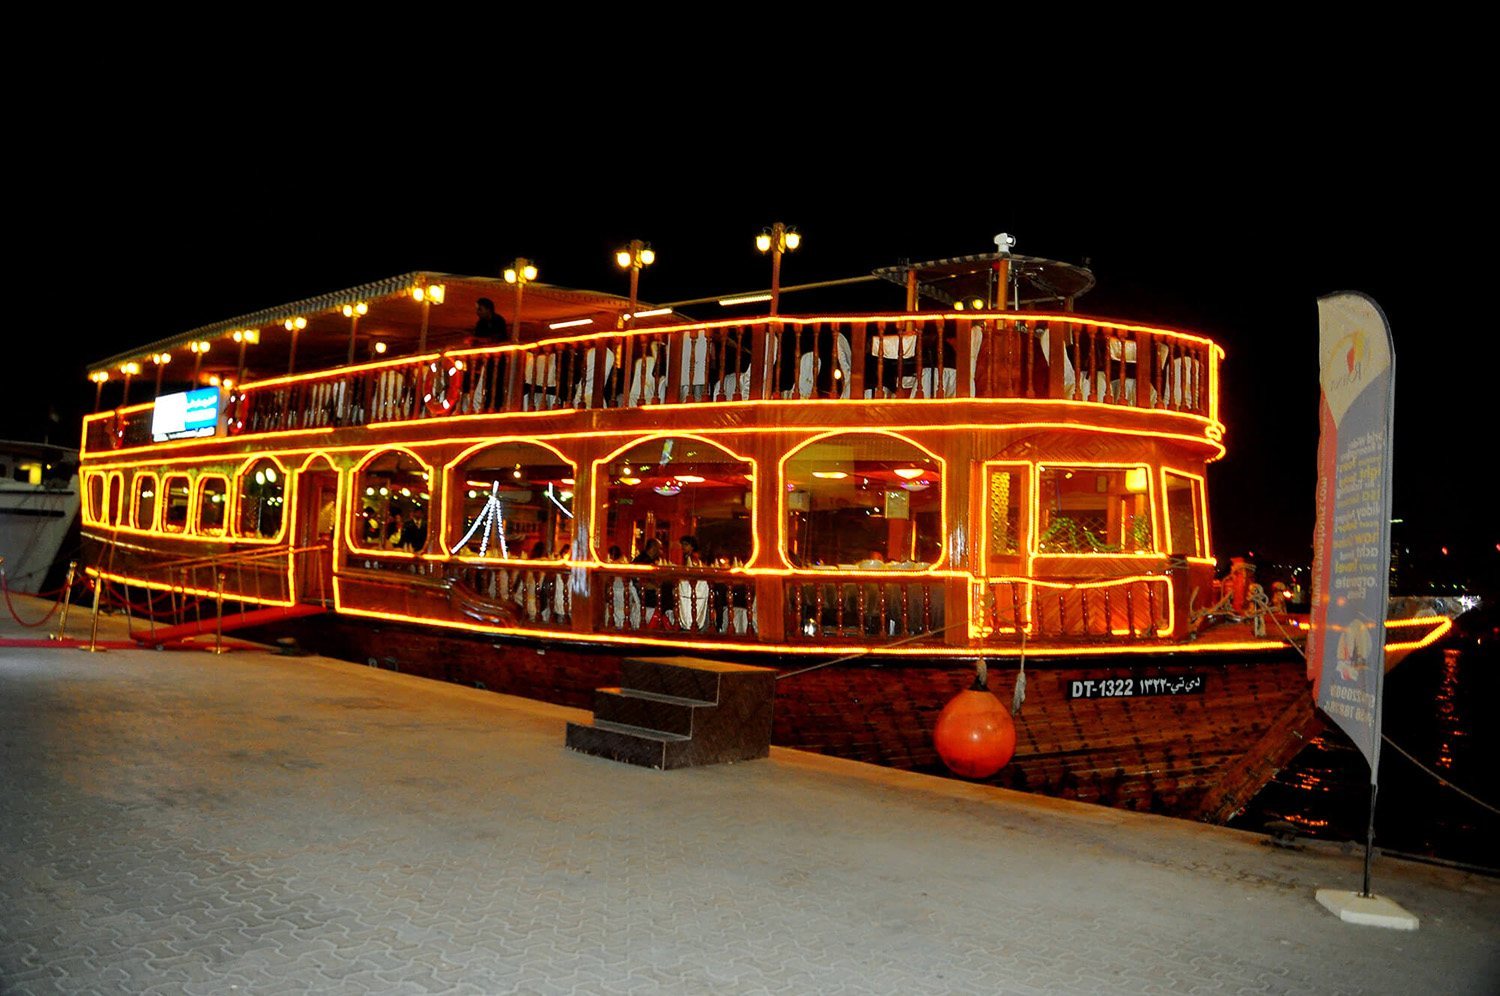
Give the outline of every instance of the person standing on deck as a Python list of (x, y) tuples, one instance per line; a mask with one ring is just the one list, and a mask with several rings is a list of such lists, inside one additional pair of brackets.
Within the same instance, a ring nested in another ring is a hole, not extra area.
[[(496, 312), (493, 300), (482, 296), (476, 303), (476, 322), (471, 337), (471, 345), (482, 347), (502, 345), (511, 341), (509, 329), (504, 318)], [(508, 382), (509, 354), (500, 354), (494, 361), (493, 387), (486, 393), (484, 367), (480, 366), (476, 376), (465, 371), (466, 393), (470, 395), (470, 410), (479, 410), (484, 407), (484, 397), (487, 393), (496, 399), (503, 399)], [(496, 405), (492, 408), (499, 408), (504, 406)]]

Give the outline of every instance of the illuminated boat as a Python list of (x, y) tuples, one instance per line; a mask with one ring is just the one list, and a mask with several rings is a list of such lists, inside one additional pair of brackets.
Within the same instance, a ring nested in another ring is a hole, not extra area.
[[(1200, 334), (1075, 312), (1094, 276), (1083, 268), (1004, 252), (888, 268), (875, 274), (906, 289), (906, 306), (882, 312), (694, 320), (670, 309), (634, 314), (623, 297), (476, 277), (415, 272), (173, 335), (94, 366), (101, 393), (123, 379), (121, 403), (84, 420), (85, 533), (100, 571), (148, 609), (218, 595), (259, 608), (257, 615), (325, 610), (335, 615), (295, 631), (318, 649), (439, 678), (586, 707), (596, 687), (617, 682), (623, 655), (698, 655), (780, 667), (775, 742), (906, 767), (932, 768), (931, 722), (984, 656), (1002, 694), (1023, 659), (1030, 672), (1017, 756), (997, 782), (1119, 805), (1185, 812), (1305, 684), (1301, 662), (1279, 642), (1228, 626), (1189, 640), (1191, 614), (1209, 600), (1214, 570), (1204, 468), (1226, 452), (1217, 393), (1222, 348)], [(493, 300), (519, 340), (497, 346), (471, 338), (479, 300)], [(156, 374), (153, 400), (127, 403), (149, 372)]]

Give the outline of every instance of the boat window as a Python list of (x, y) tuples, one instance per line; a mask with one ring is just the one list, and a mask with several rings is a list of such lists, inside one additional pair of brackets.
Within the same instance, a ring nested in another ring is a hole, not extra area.
[(228, 479), (220, 475), (206, 475), (199, 480), (199, 494), (197, 532), (201, 534), (222, 534), (225, 530), (225, 526), (228, 496)]
[(133, 480), (133, 493), (131, 525), (139, 529), (148, 530), (154, 528), (157, 503), (158, 482), (156, 475), (148, 473), (137, 473)]
[(1205, 557), (1205, 540), (1201, 526), (1203, 519), (1203, 483), (1201, 479), (1190, 477), (1167, 470), (1164, 474), (1166, 494), (1167, 532), (1168, 551), (1177, 555)]
[(91, 523), (96, 524), (101, 523), (104, 506), (106, 475), (95, 473), (87, 476), (85, 511), (85, 519)]
[(573, 499), (576, 468), (550, 449), (530, 442), (508, 442), (480, 450), (449, 471), (447, 494), (457, 496), (454, 505), (461, 513), (451, 518), (449, 534), (444, 540), (445, 549), (453, 554), (508, 559), (557, 559), (570, 557), (573, 534)]
[(871, 433), (849, 433), (819, 440), (797, 451), (786, 462), (784, 470), (784, 556), (795, 567), (843, 567), (851, 569), (878, 569), (887, 564), (927, 568), (941, 561), (943, 545), (941, 462), (912, 443), (895, 437)]
[(1047, 466), (1039, 468), (1039, 521), (1037, 525), (1037, 552), (1043, 554), (1113, 554), (1150, 552), (1154, 549), (1149, 488), (1149, 474), (1146, 467)]
[(690, 437), (651, 438), (628, 449), (598, 468), (595, 484), (601, 495), (603, 529), (598, 530), (595, 554), (600, 560), (733, 567), (749, 562), (754, 544), (752, 527), (754, 464), (708, 442)]
[(988, 533), (986, 537), (986, 548), (990, 557), (1018, 554), (1024, 539), (1022, 513), (1025, 490), (1025, 471), (1019, 468), (1005, 469), (990, 467), (988, 471), (986, 498), (988, 513)]
[(106, 525), (117, 526), (122, 523), (122, 515), (124, 488), (123, 474), (116, 472), (109, 476), (107, 492), (107, 518)]
[(236, 535), (243, 537), (276, 537), (280, 532), (283, 519), (285, 480), (285, 470), (272, 459), (263, 459), (242, 472), (238, 477)]
[(423, 549), (426, 544), (426, 518), (430, 496), (430, 470), (409, 454), (399, 451), (390, 451), (379, 455), (365, 465), (354, 475), (355, 501), (351, 503), (354, 518), (349, 533), (352, 543), (360, 549)]
[(165, 480), (163, 491), (165, 501), (162, 528), (168, 532), (184, 532), (187, 525), (190, 500), (190, 481), (185, 475), (170, 475)]

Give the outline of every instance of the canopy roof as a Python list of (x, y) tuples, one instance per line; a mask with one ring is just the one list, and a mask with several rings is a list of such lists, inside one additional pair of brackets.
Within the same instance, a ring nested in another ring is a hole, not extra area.
[(1018, 285), (1021, 305), (1055, 302), (1078, 297), (1092, 288), (1095, 282), (1092, 272), (1085, 267), (1039, 258), (1006, 253), (987, 253), (916, 263), (907, 263), (875, 270), (875, 275), (904, 286), (910, 272), (916, 271), (920, 295), (949, 304), (980, 297), (988, 307), (996, 304), (998, 296), (993, 287), (999, 261), (1008, 261), (1011, 279)]
[[(555, 334), (547, 327), (556, 322), (589, 320), (571, 331), (612, 330), (630, 307), (626, 297), (565, 288), (536, 281), (524, 286), (519, 337), (517, 333), (515, 286), (497, 278), (417, 271), (245, 314), (163, 338), (91, 364), (88, 371), (117, 373), (122, 363), (140, 362), (143, 376), (152, 375), (152, 354), (173, 353), (166, 380), (185, 380), (192, 367), (191, 343), (206, 342), (211, 346), (200, 362), (199, 374), (234, 375), (239, 365), (239, 346), (234, 333), (250, 329), (259, 333), (259, 342), (246, 347), (247, 380), (287, 373), (292, 336), (283, 323), (301, 317), (307, 325), (297, 333), (297, 370), (326, 369), (346, 362), (353, 319), (343, 314), (343, 307), (364, 303), (368, 310), (357, 322), (356, 361), (370, 359), (376, 342), (384, 343), (390, 357), (416, 352), (425, 317), (427, 324), (426, 347), (433, 350), (458, 347), (472, 334), (479, 298), (489, 298), (510, 327), (512, 337), (526, 342)], [(436, 285), (444, 287), (442, 304), (418, 302), (412, 290)]]

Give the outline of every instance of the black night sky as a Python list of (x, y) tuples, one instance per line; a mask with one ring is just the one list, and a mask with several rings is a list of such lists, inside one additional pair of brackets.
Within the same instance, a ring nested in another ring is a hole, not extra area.
[[(77, 138), (40, 143), (11, 193), (23, 216), (12, 233), (26, 265), (11, 329), (11, 392), (0, 436), (73, 441), (93, 395), (83, 364), (173, 333), (310, 295), (416, 269), (493, 275), (518, 254), (535, 260), (546, 283), (625, 292), (611, 253), (633, 237), (652, 242), (659, 259), (642, 277), (642, 300), (672, 300), (765, 287), (770, 265), (753, 248), (753, 235), (777, 219), (798, 227), (806, 241), (785, 263), (784, 284), (858, 275), (898, 262), (988, 251), (997, 231), (1015, 234), (1020, 253), (1091, 264), (1099, 284), (1078, 303), (1080, 312), (1189, 328), (1224, 345), (1223, 393), (1229, 455), (1210, 469), (1210, 502), (1218, 554), (1254, 551), (1261, 563), (1310, 557), (1317, 406), (1317, 296), (1342, 289), (1368, 292), (1387, 312), (1397, 349), (1396, 541), (1479, 582), (1500, 579), (1500, 539), (1491, 487), (1500, 357), (1479, 241), (1457, 237), (1492, 211), (1473, 151), (1453, 145), (1452, 118), (1394, 119), (1373, 97), (1355, 107), (1327, 97), (1287, 117), (1286, 93), (1275, 107), (1246, 97), (1215, 117), (1149, 122), (1130, 109), (1071, 126), (972, 138), (930, 127), (890, 127), (912, 115), (876, 110), (737, 129), (650, 117), (606, 121), (539, 110), (523, 124), (445, 107), (425, 132), (398, 113), (352, 115), (342, 127), (285, 127), (268, 113), (150, 125), (110, 105), (91, 112), (89, 149), (108, 156), (83, 175), (74, 172)], [(847, 308), (899, 308), (903, 292), (880, 284)], [(525, 131), (519, 151), (503, 140), (516, 127)]]

